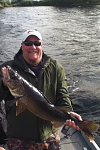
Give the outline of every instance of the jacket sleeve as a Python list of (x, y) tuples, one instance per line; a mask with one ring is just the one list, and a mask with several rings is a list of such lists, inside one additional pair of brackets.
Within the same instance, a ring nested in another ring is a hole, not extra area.
[(56, 65), (57, 69), (56, 67), (57, 71), (57, 94), (56, 92), (57, 96), (56, 95), (57, 99), (57, 106), (66, 107), (67, 107), (69, 112), (72, 111), (73, 111), (73, 110), (70, 99), (69, 98), (68, 90), (67, 83), (67, 79), (65, 73), (65, 72), (62, 66), (57, 62)]

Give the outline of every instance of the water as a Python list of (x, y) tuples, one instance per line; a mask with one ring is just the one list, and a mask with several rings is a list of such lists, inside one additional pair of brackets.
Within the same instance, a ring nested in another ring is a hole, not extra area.
[[(80, 114), (85, 119), (92, 120), (96, 122), (100, 125), (100, 70), (100, 6), (98, 5), (91, 8), (90, 7), (84, 8), (80, 7), (72, 8), (45, 7), (24, 7), (8, 8), (0, 9), (0, 64), (13, 58), (14, 54), (17, 52), (20, 47), (22, 39), (22, 34), (25, 30), (30, 29), (38, 29), (41, 33), (43, 37), (43, 51), (56, 60), (61, 63), (65, 70), (68, 81), (68, 85), (70, 97), (74, 106), (74, 110)], [(100, 128), (95, 135), (95, 140), (100, 147)]]

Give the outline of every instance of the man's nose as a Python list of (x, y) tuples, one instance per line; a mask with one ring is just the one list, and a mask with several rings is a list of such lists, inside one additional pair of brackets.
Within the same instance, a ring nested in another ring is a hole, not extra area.
[(35, 50), (36, 48), (36, 47), (33, 42), (32, 46)]

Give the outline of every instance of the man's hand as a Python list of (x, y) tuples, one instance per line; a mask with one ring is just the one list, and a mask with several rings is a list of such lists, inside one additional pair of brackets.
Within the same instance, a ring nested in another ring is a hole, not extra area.
[(3, 83), (6, 87), (7, 86), (6, 82), (3, 77), (2, 81), (3, 79)]
[[(7, 72), (6, 73), (6, 68), (5, 67), (3, 68), (2, 69), (3, 76), (5, 76)], [(5, 86), (7, 86), (6, 81), (3, 79), (5, 78), (2, 79)]]
[[(79, 127), (75, 125), (74, 121), (68, 120), (66, 120), (66, 125), (77, 130), (81, 130), (80, 129)], [(82, 120), (81, 116), (76, 113), (72, 112), (70, 112), (70, 115), (76, 118), (80, 121), (82, 121)]]
[(0, 147), (0, 150), (6, 150), (4, 148)]

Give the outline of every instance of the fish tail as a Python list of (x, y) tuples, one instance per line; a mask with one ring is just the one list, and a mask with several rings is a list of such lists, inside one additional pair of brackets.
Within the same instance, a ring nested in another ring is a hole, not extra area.
[(93, 139), (93, 133), (97, 132), (97, 131), (99, 127), (99, 125), (93, 122), (89, 121), (83, 121), (83, 125), (79, 126), (82, 131), (84, 132), (91, 142), (92, 140), (93, 142), (94, 137)]

